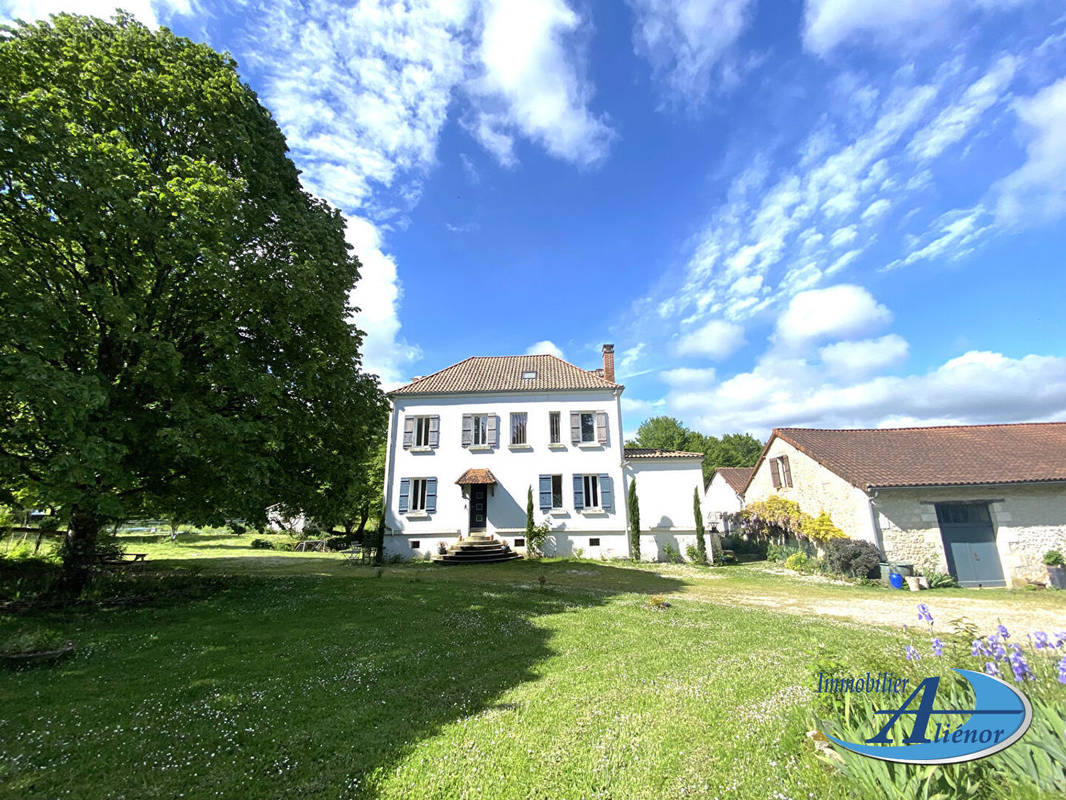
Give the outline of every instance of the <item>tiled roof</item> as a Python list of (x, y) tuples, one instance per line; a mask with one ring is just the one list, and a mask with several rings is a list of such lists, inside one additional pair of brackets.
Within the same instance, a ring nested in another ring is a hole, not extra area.
[(830, 430), (791, 428), (775, 429), (773, 433), (853, 484), (861, 488), (920, 486), (983, 485), (1036, 482), (1066, 481), (1066, 422), (886, 429)]
[(472, 468), (463, 473), (455, 483), (459, 485), (482, 484), (496, 484), (497, 480), (489, 469), (476, 469)]
[[(471, 357), (430, 375), (419, 378), (388, 393), (405, 395), (492, 392), (561, 390), (621, 389), (621, 385), (607, 381), (593, 371), (585, 370), (551, 355), (525, 355), (519, 356)], [(523, 379), (523, 373), (534, 373), (535, 377)]]
[(696, 458), (703, 459), (704, 453), (685, 451), (674, 451), (651, 448), (624, 448), (624, 458), (629, 459), (679, 458)]
[(724, 479), (731, 488), (738, 493), (743, 493), (744, 489), (754, 470), (753, 468), (741, 467), (720, 467), (715, 469), (715, 474), (721, 474)]

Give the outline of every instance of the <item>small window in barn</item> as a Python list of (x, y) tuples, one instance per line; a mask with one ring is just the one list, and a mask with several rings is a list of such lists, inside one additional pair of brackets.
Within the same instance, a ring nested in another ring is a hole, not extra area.
[(589, 542), (589, 547), (596, 547), (600, 546), (600, 538), (596, 537), (590, 537)]
[(410, 548), (413, 549), (419, 549), (420, 547), (420, 540), (410, 540)]
[(524, 547), (526, 546), (524, 538), (516, 538), (515, 541), (515, 547)]

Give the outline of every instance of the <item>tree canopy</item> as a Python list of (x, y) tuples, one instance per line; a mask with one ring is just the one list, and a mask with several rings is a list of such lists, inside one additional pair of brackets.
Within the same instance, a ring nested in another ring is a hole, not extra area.
[(110, 21), (60, 14), (51, 23), (19, 24), (0, 35), (0, 492), (63, 509), (70, 522), (67, 562), (84, 564), (102, 523), (142, 514), (171, 515), (192, 521), (215, 522), (234, 517), (260, 522), (271, 504), (315, 514), (337, 505), (331, 494), (344, 485), (385, 420), (385, 404), (375, 377), (364, 373), (348, 296), (359, 275), (359, 262), (348, 250), (341, 213), (304, 191), (280, 130), (226, 55), (121, 15)]
[(677, 419), (665, 415), (646, 419), (640, 426), (633, 440), (627, 442), (627, 446), (673, 450), (684, 450), (704, 453), (703, 467), (704, 477), (707, 481), (717, 467), (754, 467), (762, 450), (762, 443), (750, 434), (742, 433), (726, 434), (720, 438), (690, 430)]

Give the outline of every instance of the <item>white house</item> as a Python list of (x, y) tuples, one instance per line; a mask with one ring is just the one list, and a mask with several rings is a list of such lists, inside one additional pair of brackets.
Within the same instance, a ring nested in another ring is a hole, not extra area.
[(774, 429), (743, 492), (748, 503), (776, 494), (795, 500), (805, 512), (816, 514), (824, 509), (849, 537), (867, 540), (877, 545), (888, 561), (912, 562), (922, 568), (950, 572), (963, 586), (991, 586), (1047, 580), (1041, 557), (1050, 549), (1066, 550), (1066, 422), (867, 430)]
[[(567, 555), (579, 550), (587, 557), (628, 557), (626, 491), (632, 475), (647, 475), (648, 493), (637, 480), (642, 507), (648, 502), (651, 516), (641, 516), (662, 535), (693, 535), (692, 492), (698, 481), (700, 454), (670, 454), (626, 460), (619, 399), (625, 387), (615, 382), (613, 345), (603, 345), (603, 368), (588, 371), (550, 355), (472, 357), (389, 392), (391, 407), (385, 475), (385, 554), (424, 558), (464, 537), (492, 537), (517, 549), (524, 548), (527, 494), (532, 490), (537, 522), (546, 519), (552, 530), (544, 548), (548, 554)], [(648, 533), (649, 549), (653, 553), (655, 533)]]
[(739, 512), (744, 506), (744, 487), (752, 475), (753, 469), (746, 467), (718, 467), (714, 472), (706, 488), (702, 508), (705, 521), (708, 527), (715, 525), (720, 533), (725, 534), (729, 532), (729, 515)]

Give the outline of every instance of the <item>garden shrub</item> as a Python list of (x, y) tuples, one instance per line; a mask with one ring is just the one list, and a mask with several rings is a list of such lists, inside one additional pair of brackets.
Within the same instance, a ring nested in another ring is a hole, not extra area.
[(867, 578), (881, 561), (880, 553), (877, 547), (869, 542), (844, 538), (832, 540), (828, 542), (826, 563), (831, 571), (844, 575), (859, 578)]
[(338, 551), (347, 549), (351, 546), (353, 537), (346, 535), (329, 537), (326, 541), (326, 547), (331, 550)]
[(252, 549), (274, 549), (273, 544), (269, 540), (258, 538), (251, 540), (250, 545)]
[(930, 589), (945, 588), (952, 588), (958, 586), (956, 579), (948, 573), (937, 571), (928, 571), (923, 574), (928, 579)]
[(731, 550), (736, 554), (748, 554), (763, 558), (767, 557), (768, 542), (765, 540), (759, 540), (741, 535), (737, 534), (728, 534), (722, 538), (722, 548)]
[(685, 552), (687, 559), (695, 563), (700, 563), (698, 546), (691, 544), (686, 547)]
[(788, 569), (796, 571), (804, 571), (807, 566), (808, 558), (806, 554), (801, 552), (795, 552), (788, 556), (783, 565)]
[(667, 542), (663, 547), (662, 556), (664, 561), (668, 563), (681, 563), (681, 557), (680, 552)]
[(766, 550), (766, 556), (767, 560), (775, 562), (782, 562), (787, 560), (791, 555), (803, 552), (800, 548), (790, 545), (781, 545), (773, 543), (767, 543)]
[(1044, 565), (1049, 566), (1066, 566), (1066, 560), (1060, 550), (1050, 550), (1044, 555), (1043, 560)]

